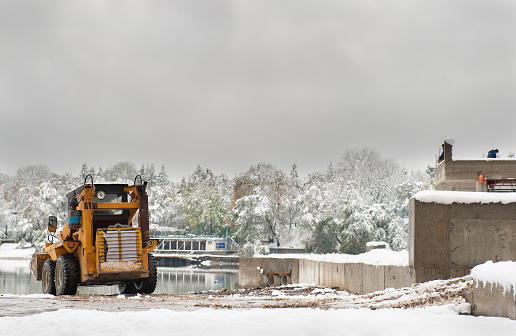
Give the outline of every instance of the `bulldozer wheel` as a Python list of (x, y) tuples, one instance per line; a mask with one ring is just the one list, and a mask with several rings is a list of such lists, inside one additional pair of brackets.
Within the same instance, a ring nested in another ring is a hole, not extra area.
[(137, 292), (144, 294), (149, 294), (154, 292), (156, 288), (157, 282), (157, 266), (156, 261), (152, 254), (149, 253), (148, 256), (149, 273), (149, 277), (140, 281), (135, 283), (137, 288)]
[(157, 267), (155, 259), (151, 254), (148, 254), (149, 277), (144, 279), (132, 281), (128, 281), (120, 284), (118, 286), (120, 294), (137, 294), (135, 293), (148, 294), (153, 293), (156, 287), (157, 281)]
[(58, 257), (56, 264), (55, 271), (55, 286), (57, 295), (74, 295), (77, 293), (77, 289), (79, 281), (79, 265), (77, 259), (73, 255), (69, 254), (65, 254)]
[(118, 287), (120, 294), (135, 294), (138, 292), (134, 281), (129, 281), (125, 282), (118, 284)]
[(51, 259), (47, 259), (44, 263), (42, 269), (42, 285), (43, 293), (48, 294), (56, 295), (55, 278), (55, 262)]

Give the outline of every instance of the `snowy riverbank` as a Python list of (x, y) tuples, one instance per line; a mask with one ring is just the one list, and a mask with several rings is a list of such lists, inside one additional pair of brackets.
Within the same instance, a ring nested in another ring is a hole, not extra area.
[[(319, 261), (324, 261), (344, 263), (360, 263), (376, 265), (408, 266), (408, 250), (396, 251), (381, 249), (376, 249), (369, 252), (356, 255), (342, 254), (325, 254), (321, 255), (315, 254), (272, 254), (265, 256), (259, 256), (259, 257), (282, 258), (290, 258), (307, 259)], [(34, 248), (26, 248), (20, 249), (19, 244), (13, 243), (5, 243), (0, 246), (0, 259), (30, 259), (35, 250)]]
[(19, 248), (21, 246), (17, 243), (4, 243), (0, 245), (0, 259), (17, 260), (26, 260), (24, 259), (30, 260), (35, 251), (35, 247)]

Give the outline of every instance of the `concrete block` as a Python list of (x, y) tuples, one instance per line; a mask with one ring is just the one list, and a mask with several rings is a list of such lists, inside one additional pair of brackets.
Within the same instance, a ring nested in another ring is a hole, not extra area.
[(471, 267), (461, 267), (463, 268), (457, 267), (450, 267), (449, 270), (449, 277), (451, 278), (462, 277), (470, 274), (471, 270)]
[[(301, 259), (299, 261), (299, 276), (298, 274), (299, 279), (298, 283), (314, 283), (315, 281), (314, 271), (315, 272), (314, 264), (313, 260)], [(297, 282), (292, 282), (295, 283)]]
[(284, 285), (288, 283), (299, 283), (299, 259), (289, 258), (282, 259), (278, 258), (256, 258), (240, 258), (239, 269), (239, 288), (254, 288), (259, 287)]
[(268, 279), (265, 279), (260, 272), (260, 269), (263, 269), (263, 258), (240, 258), (239, 265), (239, 288), (251, 288), (264, 287), (268, 284)]
[(393, 288), (397, 289), (405, 287), (410, 287), (414, 283), (413, 274), (413, 269), (407, 266), (385, 266), (385, 288)]
[(290, 274), (289, 278), (290, 278), (289, 283), (299, 283), (299, 264), (300, 260), (299, 259), (289, 258), (290, 262)]
[(515, 320), (516, 318), (516, 308), (515, 289), (511, 288), (505, 292), (503, 287), (495, 284), (488, 284), (484, 287), (481, 282), (473, 286), (473, 292), (470, 297), (472, 309), (472, 314), (476, 316), (483, 316), (506, 317)]
[(447, 267), (440, 268), (424, 267), (414, 267), (414, 283), (421, 283), (433, 280), (440, 279), (446, 279), (450, 278), (449, 268)]
[(339, 287), (339, 276), (340, 278), (338, 263), (328, 262), (322, 262), (323, 274), (323, 280), (322, 285), (328, 287)]
[(409, 262), (411, 266), (418, 267), (428, 267), (439, 268), (448, 267), (449, 261), (449, 251), (448, 247), (449, 239), (449, 218), (450, 206), (446, 205), (431, 203), (423, 203), (411, 198), (409, 205), (409, 210), (413, 216), (409, 218), (410, 241)]
[(385, 266), (379, 266), (373, 265), (363, 264), (362, 268), (363, 274), (363, 281), (362, 279), (363, 285), (363, 293), (369, 293), (385, 289)]
[(321, 286), (328, 286), (328, 285), (331, 281), (331, 276), (332, 276), (330, 267), (331, 268), (329, 263), (322, 261), (318, 263), (319, 271), (319, 281), (316, 283)]
[[(516, 231), (516, 220), (509, 218), (468, 218), (457, 210), (455, 215), (450, 225), (450, 262), (452, 266), (459, 267), (467, 267), (471, 268), (488, 260), (498, 261), (511, 260), (516, 256), (516, 239), (514, 235)], [(468, 206), (464, 210), (473, 210), (469, 213), (475, 217), (473, 207)], [(497, 206), (490, 207), (495, 213), (499, 213), (496, 209), (502, 205)], [(510, 216), (508, 212), (501, 209), (499, 211)]]
[(364, 294), (363, 287), (363, 264), (359, 263), (345, 263), (345, 278), (346, 290), (352, 293), (359, 294)]
[(271, 258), (263, 258), (263, 266), (264, 272), (268, 273), (273, 272), (280, 272), (284, 273), (292, 271), (291, 270), (291, 263), (289, 259)]
[(345, 268), (345, 264), (340, 263), (337, 265), (339, 272), (338, 284), (335, 286), (337, 287), (341, 290), (345, 290), (346, 286)]
[(330, 285), (331, 288), (340, 288), (341, 284), (341, 274), (343, 271), (343, 270), (340, 266), (342, 265), (339, 263), (331, 263), (332, 271), (332, 281)]
[(499, 203), (483, 203), (463, 204), (457, 203), (447, 204), (423, 203), (411, 198), (410, 202), (409, 229), (409, 265), (414, 268), (414, 281), (419, 282), (467, 275), (471, 268), (488, 260), (499, 261), (516, 260), (516, 203), (503, 204)]

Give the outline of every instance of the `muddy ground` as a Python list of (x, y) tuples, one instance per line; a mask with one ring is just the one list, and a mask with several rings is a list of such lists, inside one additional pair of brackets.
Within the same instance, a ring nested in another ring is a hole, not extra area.
[(372, 309), (391, 308), (412, 308), (436, 305), (465, 303), (465, 297), (471, 290), (473, 281), (469, 276), (447, 280), (437, 280), (400, 289), (388, 289), (364, 295), (356, 295), (335, 289), (318, 287), (306, 285), (293, 285), (253, 289), (227, 290), (178, 294), (174, 295), (166, 294), (138, 295), (89, 295), (64, 296), (34, 295), (24, 296), (0, 295), (0, 316), (21, 316), (35, 314), (63, 309), (89, 309), (105, 311), (133, 311), (155, 309), (168, 309), (178, 311), (190, 311), (206, 308), (243, 310), (253, 308), (293, 308), (310, 307), (324, 309), (368, 308)]

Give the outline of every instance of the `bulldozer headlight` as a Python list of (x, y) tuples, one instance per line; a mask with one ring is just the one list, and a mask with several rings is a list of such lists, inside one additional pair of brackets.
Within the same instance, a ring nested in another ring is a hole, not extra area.
[(97, 197), (99, 200), (103, 200), (104, 199), (106, 195), (104, 191), (101, 191), (97, 192)]

